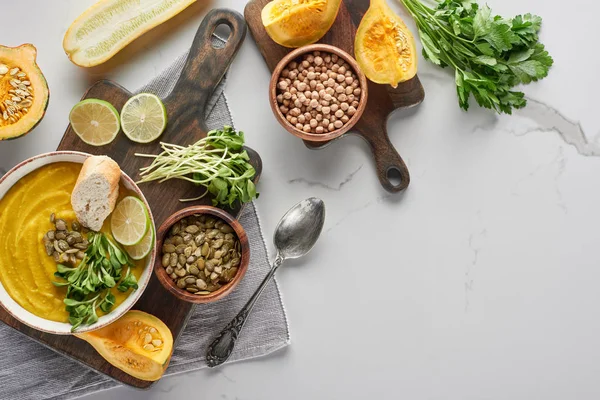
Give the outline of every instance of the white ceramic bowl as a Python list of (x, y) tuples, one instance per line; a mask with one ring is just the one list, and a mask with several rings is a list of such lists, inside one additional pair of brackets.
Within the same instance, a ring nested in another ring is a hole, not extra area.
[[(5, 174), (0, 180), (0, 200), (13, 185), (26, 175), (42, 166), (58, 162), (67, 162), (82, 163), (91, 155), (86, 153), (71, 151), (57, 151), (36, 156), (24, 161)], [(11, 298), (0, 282), (0, 305), (15, 318), (21, 322), (35, 329), (54, 334), (71, 334), (71, 325), (67, 323), (56, 322), (39, 317), (26, 310)], [(95, 324), (78, 328), (77, 333), (81, 333), (95, 330), (107, 325), (116, 320), (131, 308), (141, 296), (146, 288), (151, 276), (156, 255), (156, 248), (154, 248), (147, 260), (142, 274), (138, 282), (138, 289), (132, 292), (126, 300), (108, 314), (101, 316)], [(127, 188), (133, 191), (145, 204), (150, 213), (151, 220), (154, 228), (154, 222), (150, 208), (142, 192), (130, 177), (122, 172), (121, 183)]]

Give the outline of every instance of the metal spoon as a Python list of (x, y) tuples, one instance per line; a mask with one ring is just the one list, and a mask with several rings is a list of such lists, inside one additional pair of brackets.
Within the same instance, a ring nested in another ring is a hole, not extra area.
[(317, 198), (309, 198), (298, 203), (285, 214), (278, 224), (274, 236), (274, 243), (277, 250), (277, 255), (268, 274), (250, 299), (238, 314), (221, 332), (209, 346), (206, 359), (209, 367), (215, 367), (225, 362), (232, 353), (237, 339), (256, 301), (260, 296), (263, 290), (283, 262), (287, 259), (299, 258), (310, 251), (319, 237), (322, 230), (325, 218), (325, 207), (323, 201)]

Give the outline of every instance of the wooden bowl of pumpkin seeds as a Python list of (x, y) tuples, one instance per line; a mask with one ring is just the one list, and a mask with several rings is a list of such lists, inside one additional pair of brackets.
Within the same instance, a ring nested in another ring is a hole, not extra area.
[(239, 222), (228, 213), (218, 208), (209, 206), (194, 206), (180, 210), (169, 217), (159, 228), (157, 234), (157, 248), (158, 252), (155, 265), (155, 272), (162, 285), (170, 292), (181, 300), (194, 303), (208, 303), (222, 298), (232, 291), (244, 276), (249, 264), (250, 252), (247, 235)]

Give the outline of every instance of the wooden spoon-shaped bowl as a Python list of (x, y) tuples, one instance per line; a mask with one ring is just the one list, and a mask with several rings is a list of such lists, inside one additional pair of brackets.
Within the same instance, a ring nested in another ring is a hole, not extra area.
[[(232, 216), (226, 212), (218, 208), (210, 206), (201, 205), (185, 208), (169, 216), (158, 229), (156, 246), (158, 254), (154, 267), (155, 274), (162, 285), (172, 294), (181, 300), (188, 302), (197, 304), (213, 302), (224, 297), (232, 291), (243, 278), (248, 268), (250, 257), (250, 248), (247, 235), (240, 223)], [(173, 279), (167, 274), (166, 270), (162, 265), (162, 251), (163, 241), (173, 225), (182, 219), (191, 215), (202, 215), (202, 214), (216, 217), (222, 220), (230, 226), (235, 232), (241, 245), (241, 258), (237, 273), (231, 281), (212, 293), (205, 295), (199, 295), (191, 293), (178, 287)]]
[[(324, 142), (329, 141), (338, 137), (349, 131), (360, 119), (367, 105), (368, 91), (368, 86), (366, 77), (359, 67), (356, 61), (346, 52), (334, 46), (323, 44), (313, 44), (296, 49), (285, 56), (277, 65), (274, 70), (270, 81), (269, 90), (269, 99), (272, 110), (278, 122), (290, 133), (302, 139), (314, 142)], [(314, 51), (318, 51), (326, 53), (335, 54), (349, 64), (359, 79), (361, 91), (360, 100), (355, 114), (341, 128), (322, 134), (308, 133), (298, 129), (288, 121), (281, 111), (276, 98), (277, 94), (277, 84), (282, 71), (290, 62), (302, 57), (303, 55)]]

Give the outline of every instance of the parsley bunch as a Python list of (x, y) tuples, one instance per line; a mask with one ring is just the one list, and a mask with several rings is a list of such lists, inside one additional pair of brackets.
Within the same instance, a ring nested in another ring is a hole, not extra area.
[[(72, 268), (61, 264), (57, 264), (57, 272), (53, 275), (63, 280), (58, 282), (53, 281), (54, 286), (67, 286), (67, 291), (64, 302), (69, 313), (69, 321), (74, 332), (81, 324), (91, 325), (98, 321), (97, 308), (108, 314), (117, 300), (110, 290), (116, 286), (118, 291), (125, 292), (131, 288), (138, 289), (137, 280), (131, 272), (131, 267), (135, 266), (125, 251), (103, 234), (98, 232), (90, 232), (88, 235), (89, 245), (84, 258), (77, 266)], [(126, 265), (127, 271), (123, 278), (122, 270)]]
[(449, 66), (455, 70), (455, 79), (460, 107), (467, 111), (469, 104), (469, 99), (472, 94), (479, 105), (497, 112), (511, 114), (513, 109), (519, 109), (526, 105), (523, 92), (511, 90), (517, 85), (529, 83), (546, 77), (553, 60), (538, 39), (542, 18), (531, 14), (519, 15), (511, 19), (506, 19), (499, 16), (492, 16), (490, 7), (480, 6), (472, 0), (438, 0), (436, 8), (427, 7), (421, 0), (400, 0), (413, 16), (416, 22), (423, 47), (423, 56), (433, 63), (442, 67)]
[(255, 168), (250, 164), (248, 155), (244, 148), (244, 132), (237, 132), (230, 126), (225, 126), (221, 129), (209, 131), (206, 137), (193, 144), (186, 147), (167, 143), (160, 143), (163, 151), (160, 155), (135, 154), (137, 156), (155, 158), (149, 166), (140, 169), (141, 180), (137, 183), (149, 182), (157, 180), (161, 182), (171, 179), (183, 179), (208, 189), (203, 195), (192, 199), (184, 199), (180, 201), (191, 201), (200, 199), (208, 193), (213, 195), (212, 205), (226, 205), (230, 207), (238, 200), (243, 203), (250, 201), (258, 196), (255, 186), (252, 180), (255, 175)]

